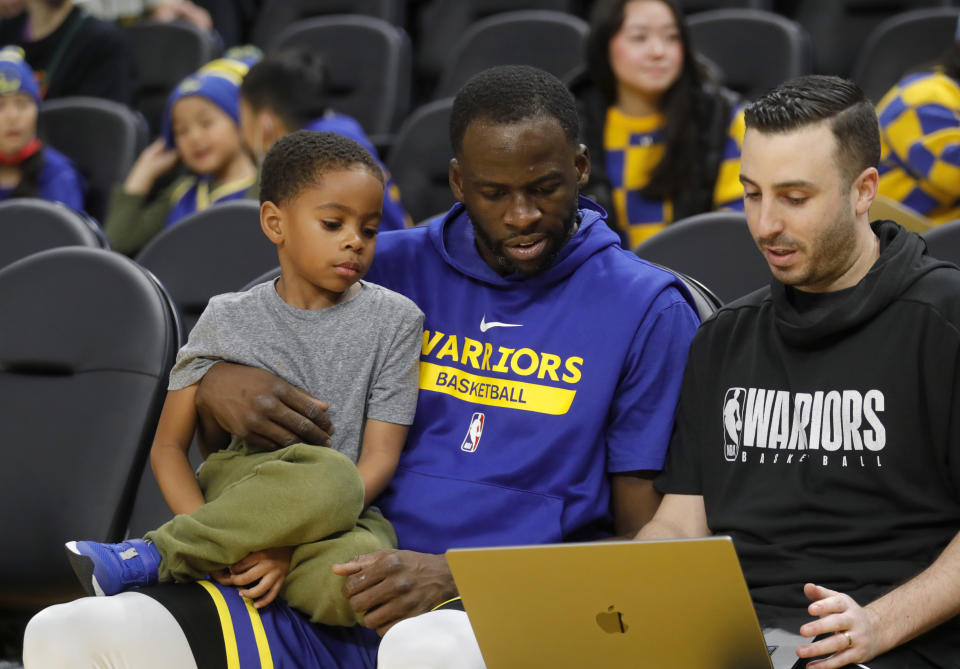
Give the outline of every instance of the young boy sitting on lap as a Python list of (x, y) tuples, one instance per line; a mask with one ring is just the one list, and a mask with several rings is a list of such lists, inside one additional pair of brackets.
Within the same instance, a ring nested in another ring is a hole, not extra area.
[[(354, 555), (396, 546), (392, 528), (370, 504), (391, 480), (415, 409), (423, 314), (409, 298), (361, 280), (372, 261), (383, 202), (384, 176), (376, 160), (358, 143), (333, 133), (298, 131), (280, 140), (268, 153), (262, 168), (260, 217), (263, 231), (277, 246), (282, 276), (243, 292), (213, 297), (177, 358), (151, 452), (151, 462), (162, 492), (176, 517), (144, 537), (117, 544), (69, 541), (67, 554), (88, 594), (107, 595), (154, 582), (198, 580), (231, 566), (253, 551), (294, 545), (289, 575), (268, 587), (317, 623), (351, 625), (357, 617), (340, 593), (341, 577), (332, 574), (330, 565)], [(237, 362), (271, 371), (328, 403), (328, 414), (336, 428), (329, 447), (300, 444), (260, 453), (235, 436), (227, 449), (212, 453), (195, 477), (186, 455), (197, 425), (194, 397), (200, 378), (218, 361)], [(368, 532), (346, 532), (358, 525)]]

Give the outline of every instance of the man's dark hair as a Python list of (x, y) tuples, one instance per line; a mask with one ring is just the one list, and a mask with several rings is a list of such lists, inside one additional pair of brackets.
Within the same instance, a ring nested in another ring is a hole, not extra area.
[(297, 129), (322, 116), (327, 111), (327, 95), (328, 76), (322, 58), (313, 52), (303, 49), (285, 49), (268, 55), (252, 66), (244, 78), (240, 88), (240, 97), (256, 112), (267, 110), (276, 114), (288, 128)]
[(288, 204), (297, 198), (304, 188), (317, 184), (326, 173), (360, 166), (370, 171), (380, 182), (384, 183), (383, 171), (370, 153), (359, 143), (335, 133), (299, 130), (285, 136), (275, 143), (268, 152), (263, 162), (260, 186), (260, 204), (269, 201), (279, 205)]
[(745, 109), (745, 125), (766, 134), (787, 132), (828, 120), (837, 144), (837, 164), (849, 184), (865, 169), (878, 166), (881, 151), (878, 121), (873, 105), (855, 83), (835, 76), (809, 75), (792, 79), (766, 93)]
[(579, 120), (574, 99), (564, 84), (552, 74), (530, 66), (511, 65), (491, 68), (483, 71), (472, 77), (458, 92), (454, 101), (449, 126), (451, 146), (455, 155), (461, 154), (463, 138), (468, 127), (474, 120), (483, 119), (498, 124), (507, 124), (539, 117), (551, 117), (557, 119), (569, 142), (576, 145), (579, 133)]

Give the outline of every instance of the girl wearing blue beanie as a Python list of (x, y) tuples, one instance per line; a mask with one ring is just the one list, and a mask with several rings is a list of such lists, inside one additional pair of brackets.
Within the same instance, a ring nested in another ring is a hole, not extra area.
[(40, 102), (39, 88), (33, 71), (24, 59), (22, 49), (11, 46), (0, 49), (0, 200), (21, 197), (32, 197), (61, 202), (78, 211), (82, 211), (85, 190), (83, 180), (69, 159), (51, 147), (45, 146), (37, 136), (37, 125)]
[[(133, 255), (162, 229), (175, 224), (187, 215), (224, 201), (257, 197), (257, 171), (252, 159), (243, 147), (239, 127), (239, 86), (251, 63), (257, 59), (259, 52), (230, 56), (213, 61), (185, 79), (171, 93), (166, 106), (161, 137), (146, 148), (135, 163), (122, 186), (113, 193), (105, 226), (105, 232), (112, 248), (122, 253)], [(150, 196), (158, 180), (180, 163), (189, 171), (158, 194)]]

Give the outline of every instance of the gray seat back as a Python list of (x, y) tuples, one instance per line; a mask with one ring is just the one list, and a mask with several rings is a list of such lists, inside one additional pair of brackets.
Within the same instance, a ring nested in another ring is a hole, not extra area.
[(718, 66), (724, 74), (723, 84), (749, 99), (754, 98), (786, 80), (812, 72), (812, 57), (809, 37), (801, 25), (783, 16), (767, 11), (755, 9), (721, 9), (692, 14), (687, 21), (693, 48)]
[(0, 269), (0, 310), (5, 316), (0, 340), (0, 422), (3, 426), (5, 461), (0, 473), (0, 511), (6, 549), (0, 556), (0, 608), (23, 610), (71, 598), (81, 591), (62, 551), (65, 540), (80, 539), (114, 542), (123, 538), (136, 488), (152, 440), (179, 340), (173, 309), (155, 279), (129, 259), (104, 249), (65, 247), (39, 252)]
[(388, 168), (399, 189), (404, 206), (414, 221), (420, 221), (427, 217), (447, 210), (453, 205), (454, 199), (449, 184), (449, 164), (453, 154), (450, 145), (448, 128), (452, 107), (452, 98), (444, 98), (426, 104), (416, 109), (405, 121), (397, 133), (387, 163)]
[(328, 90), (330, 108), (355, 118), (369, 135), (387, 134), (395, 130), (409, 110), (411, 93), (412, 61), (410, 40), (403, 30), (377, 17), (345, 14), (302, 20), (288, 26), (272, 41), (271, 50), (299, 47), (314, 51), (323, 57), (330, 79)]
[(901, 13), (879, 24), (867, 37), (857, 56), (852, 72), (851, 77), (875, 104), (909, 71), (937, 60), (946, 50), (953, 40), (960, 14), (960, 8), (942, 8), (920, 9)]
[(673, 223), (634, 249), (638, 256), (695, 279), (707, 286), (726, 304), (767, 284), (771, 278), (769, 269), (751, 236), (743, 212), (721, 211), (697, 215)]
[(584, 45), (589, 28), (586, 22), (579, 18), (560, 12), (545, 10), (526, 10), (499, 13), (473, 23), (458, 41), (441, 73), (439, 83), (434, 94), (435, 98), (453, 96), (469, 78), (481, 71), (494, 66), (518, 64), (535, 66), (564, 79), (583, 64)]
[(106, 248), (107, 242), (97, 224), (88, 217), (61, 204), (33, 198), (19, 198), (0, 202), (0, 268), (38, 251), (64, 246), (85, 246), (95, 248)]
[(928, 253), (933, 257), (960, 265), (960, 218), (930, 229), (922, 234), (927, 246)]
[(189, 332), (213, 295), (234, 291), (249, 280), (278, 263), (276, 248), (261, 231), (259, 219), (259, 204), (252, 200), (237, 200), (222, 203), (192, 214), (176, 224), (165, 229), (150, 241), (136, 256), (136, 261), (156, 275), (169, 292), (179, 310), (185, 334)]
[(101, 222), (105, 219), (111, 190), (116, 185), (122, 183), (140, 152), (146, 145), (148, 137), (147, 125), (142, 116), (120, 103), (99, 98), (78, 96), (47, 101), (41, 108), (38, 127), (41, 138), (71, 159), (86, 181), (85, 210)]

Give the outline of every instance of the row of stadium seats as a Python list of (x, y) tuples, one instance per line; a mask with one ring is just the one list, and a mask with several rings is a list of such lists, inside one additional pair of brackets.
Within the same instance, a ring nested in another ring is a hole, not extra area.
[[(318, 51), (326, 60), (331, 76), (331, 107), (357, 118), (371, 136), (393, 133), (407, 115), (411, 103), (414, 72), (412, 42), (401, 28), (379, 17), (355, 14), (317, 17), (295, 21), (273, 35), (264, 47), (272, 51), (288, 46), (301, 46)], [(802, 23), (764, 9), (738, 8), (699, 12), (689, 17), (691, 36), (696, 49), (716, 66), (726, 85), (750, 98), (790, 77), (815, 71), (815, 59), (820, 47)], [(494, 65), (519, 63), (537, 66), (567, 79), (583, 64), (583, 43), (589, 28), (583, 19), (559, 11), (525, 10), (498, 13), (471, 23), (459, 37), (445, 60), (431, 98), (450, 97), (472, 74)], [(960, 8), (940, 7), (901, 12), (875, 27), (870, 33), (854, 36), (837, 32), (835, 41), (859, 44), (851, 75), (875, 102), (909, 68), (937, 58), (952, 38)], [(212, 57), (212, 44), (206, 33), (181, 24), (143, 23), (129, 27), (141, 77), (139, 107), (155, 130), (167, 94), (180, 80)]]
[[(278, 37), (274, 46), (300, 46), (320, 50), (328, 63), (332, 77), (331, 106), (358, 119), (386, 156), (386, 163), (399, 186), (406, 209), (416, 221), (446, 209), (452, 203), (447, 182), (447, 166), (451, 153), (446, 131), (451, 99), (444, 97), (410, 111), (410, 44), (400, 30), (379, 18), (353, 15), (312, 19), (291, 25)], [(692, 37), (700, 52), (722, 73), (727, 84), (748, 98), (789, 78), (812, 71), (810, 41), (802, 26), (779, 15), (756, 9), (730, 9), (697, 14), (689, 20)], [(121, 182), (151, 134), (141, 120), (118, 104), (92, 99), (64, 99), (46, 103), (41, 114), (41, 135), (75, 162), (89, 184), (87, 211), (102, 221), (111, 186)], [(581, 66), (582, 43), (587, 29), (583, 21), (570, 15), (540, 11), (501, 13), (474, 24), (460, 42), (441, 81), (440, 93), (451, 95), (471, 74), (498, 63), (529, 63), (569, 79)], [(878, 100), (906, 70), (935, 58), (952, 37), (960, 9), (941, 8), (903, 12), (880, 26), (865, 40), (854, 76), (872, 100)], [(176, 83), (211, 55), (202, 45), (205, 35), (183, 25), (148, 23), (130, 27), (137, 32), (138, 54), (145, 89), (155, 94), (143, 99), (142, 111), (156, 123), (167, 95)], [(162, 52), (167, 64), (148, 62)], [(153, 47), (160, 43), (179, 45), (162, 51)]]
[[(173, 300), (182, 339), (188, 334), (211, 296), (247, 287), (252, 282), (277, 268), (276, 249), (261, 232), (257, 202), (239, 199), (198, 212), (160, 233), (133, 259), (157, 278)], [(699, 281), (724, 304), (767, 284), (770, 272), (750, 237), (744, 212), (718, 210), (682, 219), (633, 249), (640, 257)], [(60, 246), (82, 246), (106, 249), (110, 248), (95, 222), (59, 204), (27, 198), (0, 203), (0, 269), (36, 252)], [(960, 264), (960, 220), (921, 231), (932, 256)], [(898, 218), (897, 212), (878, 200), (871, 211), (871, 218)], [(914, 227), (909, 220), (897, 220), (909, 228)]]
[[(266, 0), (251, 30), (251, 41), (265, 49), (275, 35), (295, 21), (329, 14), (354, 13), (377, 17), (405, 29), (413, 38), (415, 68), (421, 73), (435, 80), (461, 36), (471, 24), (500, 12), (527, 9), (560, 11), (587, 19), (592, 3), (586, 0)], [(960, 6), (959, 0), (770, 0), (679, 0), (685, 15), (716, 9), (747, 8), (776, 12), (801, 24), (812, 37), (815, 72), (844, 75), (851, 73), (861, 40), (881, 22), (897, 13), (911, 9)]]

